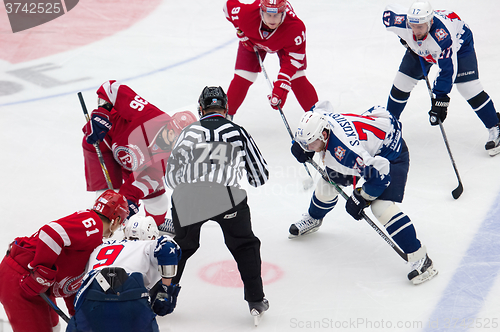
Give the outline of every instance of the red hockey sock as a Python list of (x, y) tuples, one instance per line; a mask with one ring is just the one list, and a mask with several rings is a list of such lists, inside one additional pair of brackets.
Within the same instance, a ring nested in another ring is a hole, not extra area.
[(240, 76), (235, 74), (232, 80), (227, 92), (228, 102), (228, 115), (234, 115), (244, 100), (246, 96), (247, 92), (249, 88), (253, 83)]
[(306, 112), (310, 110), (310, 108), (318, 102), (318, 97), (315, 89), (305, 76), (300, 77), (292, 80), (291, 82), (291, 86), (297, 100), (301, 106)]

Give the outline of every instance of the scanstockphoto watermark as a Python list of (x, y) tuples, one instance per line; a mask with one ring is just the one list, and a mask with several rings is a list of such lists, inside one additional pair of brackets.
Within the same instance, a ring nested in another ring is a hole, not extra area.
[(43, 1), (23, 0), (3, 0), (13, 33), (20, 32), (51, 21), (65, 14), (75, 7), (80, 0), (47, 0)]
[(396, 321), (380, 319), (378, 320), (373, 320), (365, 318), (360, 318), (341, 320), (328, 318), (324, 318), (316, 320), (302, 320), (295, 318), (290, 318), (290, 327), (298, 329), (340, 329), (338, 330), (347, 329), (367, 329), (374, 330), (378, 329), (382, 330), (393, 329), (422, 329), (425, 324), (421, 321)]
[(295, 318), (290, 318), (290, 327), (296, 329), (336, 329), (341, 330), (345, 329), (380, 330), (385, 330), (392, 329), (396, 330), (405, 329), (413, 329), (420, 330), (424, 328), (438, 331), (448, 330), (452, 331), (458, 328), (463, 329), (482, 329), (486, 330), (490, 329), (496, 331), (500, 326), (500, 318), (496, 317), (488, 318), (441, 318), (431, 319), (426, 322), (415, 320), (387, 320), (381, 319), (375, 320), (364, 318), (359, 318), (342, 320), (336, 319), (326, 318), (314, 320), (303, 320)]

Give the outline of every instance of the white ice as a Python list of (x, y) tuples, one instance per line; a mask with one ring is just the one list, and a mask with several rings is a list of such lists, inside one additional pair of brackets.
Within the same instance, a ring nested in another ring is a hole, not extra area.
[[(464, 99), (453, 88), (448, 116), (444, 125), (465, 191), (457, 201), (450, 194), (458, 184), (439, 129), (428, 124), (429, 97), (425, 84), (421, 81), (413, 92), (402, 118), (405, 139), (410, 149), (411, 165), (404, 202), (399, 206), (411, 218), (439, 273), (436, 278), (419, 286), (412, 285), (406, 277), (410, 267), (363, 221), (356, 222), (345, 211), (343, 201), (326, 217), (320, 231), (303, 238), (288, 240), (288, 228), (307, 210), (312, 192), (301, 189), (306, 173), (290, 153), (290, 139), (279, 113), (270, 108), (266, 97), (269, 92), (268, 84), (260, 74), (234, 119), (254, 137), (271, 169), (270, 182), (257, 190), (247, 185), (254, 231), (262, 243), (261, 253), (264, 263), (278, 266), (282, 273), (281, 278), (263, 287), (271, 305), (257, 329), (261, 331), (460, 331), (500, 331), (500, 231), (498, 207), (500, 187), (500, 156), (490, 158), (484, 150), (488, 132)], [(76, 93), (81, 90), (90, 109), (95, 107), (97, 87), (106, 80), (115, 79), (129, 85), (138, 93), (167, 113), (188, 109), (194, 112), (199, 94), (205, 85), (220, 85), (226, 90), (232, 78), (237, 42), (234, 29), (221, 12), (224, 1), (164, 1), (148, 16), (116, 34), (78, 48), (42, 58), (14, 64), (0, 59), (0, 81), (22, 85), (22, 91), (11, 94), (0, 91), (0, 138), (1, 142), (0, 247), (5, 249), (15, 237), (29, 235), (47, 222), (90, 207), (95, 194), (86, 192), (81, 148), (82, 128), (85, 121)], [(394, 34), (385, 31), (381, 14), (389, 2), (380, 0), (293, 0), (292, 5), (307, 27), (307, 76), (316, 88), (320, 98), (330, 100), (337, 111), (360, 113), (374, 105), (385, 105), (393, 79), (405, 50)], [(201, 248), (187, 263), (177, 307), (173, 314), (158, 319), (161, 331), (246, 331), (255, 329), (241, 287), (223, 287), (204, 282), (198, 274), (207, 265), (232, 259), (223, 242), (221, 231), (214, 222), (203, 226)], [(454, 9), (474, 32), (481, 80), (486, 92), (500, 105), (500, 81), (498, 0), (434, 0), (434, 9)], [(12, 71), (47, 63), (60, 67), (43, 73), (66, 84), (49, 88), (34, 84), (32, 80), (13, 75)], [(83, 33), (100, 33), (92, 30), (94, 20), (113, 20), (113, 16), (102, 16), (90, 0), (80, 2), (67, 16), (93, 8)], [(303, 112), (291, 93), (283, 110), (293, 130)], [(52, 36), (55, 43), (67, 30), (54, 30), (49, 23), (32, 30), (43, 36)], [(272, 79), (278, 72), (277, 56), (269, 54), (264, 63)], [(114, 15), (119, 18), (128, 7), (117, 2)], [(41, 45), (17, 45), (35, 52)], [(4, 321), (0, 328), (9, 331), (9, 324)], [(0, 319), (6, 320), (5, 312), (0, 309)], [(2, 7), (1, 21), (8, 17)], [(320, 176), (310, 167), (316, 181)], [(399, 1), (409, 7), (411, 0)], [(65, 311), (64, 301), (57, 304)], [(8, 28), (1, 34), (13, 34)]]

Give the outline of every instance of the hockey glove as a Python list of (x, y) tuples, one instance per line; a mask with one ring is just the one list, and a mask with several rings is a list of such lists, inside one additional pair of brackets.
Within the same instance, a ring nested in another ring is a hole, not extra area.
[(26, 274), (20, 281), (20, 286), (28, 295), (32, 296), (36, 296), (47, 291), (53, 284), (55, 280), (57, 273), (57, 269), (53, 270), (41, 265), (36, 265), (33, 269), (30, 274)]
[(168, 236), (162, 235), (164, 236), (159, 237), (157, 241), (156, 247), (154, 253), (154, 257), (156, 257), (158, 261), (158, 265), (163, 266), (173, 265), (177, 265), (181, 257), (181, 250), (179, 246), (173, 240), (173, 239)]
[(300, 144), (294, 141), (292, 143), (291, 152), (300, 163), (304, 163), (309, 160), (313, 158), (315, 152), (308, 152), (303, 149)]
[(274, 84), (273, 90), (271, 95), (268, 96), (270, 103), (272, 108), (278, 110), (279, 107), (283, 107), (285, 103), (287, 96), (288, 93), (291, 89), (291, 85), (290, 81), (283, 79), (278, 79)]
[(153, 312), (160, 316), (164, 316), (173, 312), (175, 308), (177, 299), (181, 286), (177, 284), (172, 285), (168, 286), (163, 284), (161, 280), (150, 290), (150, 296), (152, 304), (152, 308)]
[(254, 52), (254, 46), (255, 46), (253, 42), (249, 40), (249, 39), (244, 33), (244, 32), (238, 29), (237, 32), (237, 36), (244, 47), (251, 52)]
[(139, 212), (139, 204), (134, 202), (130, 200), (127, 200), (128, 205), (129, 209), (129, 214), (127, 218), (128, 219)]
[(443, 123), (447, 115), (447, 109), (449, 105), (450, 98), (446, 95), (445, 96), (435, 97), (437, 98), (432, 98), (432, 107), (430, 111), (429, 112), (429, 120), (431, 125), (434, 126), (439, 124), (439, 119)]
[(83, 131), (85, 135), (87, 143), (92, 144), (103, 140), (107, 133), (112, 127), (112, 123), (110, 122), (109, 113), (105, 108), (101, 107), (91, 113), (91, 118), (89, 122), (84, 126)]
[(362, 219), (361, 213), (363, 209), (370, 205), (371, 201), (368, 201), (363, 198), (361, 194), (361, 188), (356, 188), (353, 192), (353, 194), (349, 198), (346, 203), (346, 210), (354, 219), (358, 220)]

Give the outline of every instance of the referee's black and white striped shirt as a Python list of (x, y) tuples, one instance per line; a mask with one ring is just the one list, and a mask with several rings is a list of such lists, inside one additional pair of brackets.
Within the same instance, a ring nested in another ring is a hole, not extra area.
[(255, 187), (261, 186), (268, 180), (269, 172), (267, 164), (254, 141), (244, 128), (226, 119), (220, 113), (208, 113), (198, 121), (185, 128), (181, 133), (168, 160), (167, 169), (165, 177), (167, 186), (172, 189), (181, 183), (212, 182), (226, 186), (239, 187), (238, 181), (243, 177), (243, 170), (246, 170), (248, 182)]

